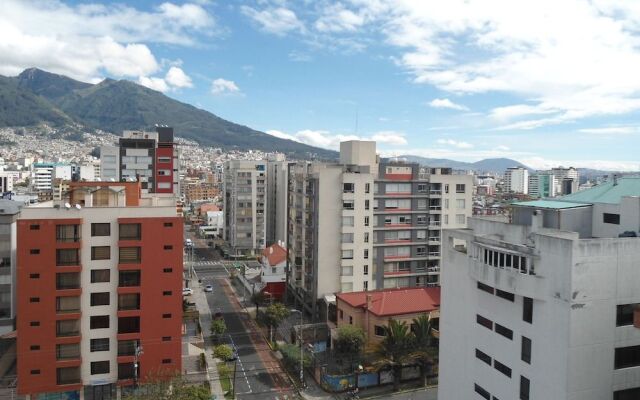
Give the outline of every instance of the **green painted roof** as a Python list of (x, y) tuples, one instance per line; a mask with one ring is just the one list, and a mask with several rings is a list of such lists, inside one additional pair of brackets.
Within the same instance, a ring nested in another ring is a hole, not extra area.
[(529, 201), (513, 203), (512, 206), (530, 207), (552, 209), (562, 209), (580, 207), (588, 206), (591, 204), (572, 202), (559, 201), (551, 200), (536, 200), (534, 201)]
[(623, 177), (619, 177), (615, 186), (612, 179), (597, 186), (558, 198), (562, 201), (590, 203), (600, 203), (619, 204), (622, 197), (633, 196), (640, 196), (640, 176), (627, 176)]

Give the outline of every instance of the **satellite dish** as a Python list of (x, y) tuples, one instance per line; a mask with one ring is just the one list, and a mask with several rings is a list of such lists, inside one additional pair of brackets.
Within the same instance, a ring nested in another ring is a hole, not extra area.
[(65, 203), (64, 205), (66, 209), (70, 209), (71, 207), (72, 206), (68, 203)]
[(111, 183), (112, 182), (115, 182), (115, 178), (110, 178)]
[(75, 207), (76, 209), (80, 210), (82, 208), (80, 204), (76, 204)]

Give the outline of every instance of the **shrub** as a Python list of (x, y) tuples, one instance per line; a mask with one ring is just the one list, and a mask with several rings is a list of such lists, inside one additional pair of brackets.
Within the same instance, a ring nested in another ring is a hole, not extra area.
[(227, 360), (233, 357), (233, 350), (230, 346), (225, 344), (224, 344), (219, 345), (214, 347), (214, 351), (213, 353), (216, 358), (223, 360)]

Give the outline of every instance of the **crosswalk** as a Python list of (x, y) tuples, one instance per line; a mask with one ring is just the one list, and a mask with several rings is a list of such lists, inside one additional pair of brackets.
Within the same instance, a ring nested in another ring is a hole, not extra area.
[[(222, 263), (219, 261), (207, 260), (203, 260), (201, 261), (194, 261), (193, 264), (195, 266), (204, 266), (219, 265)], [(185, 266), (191, 265), (189, 261), (185, 261)]]

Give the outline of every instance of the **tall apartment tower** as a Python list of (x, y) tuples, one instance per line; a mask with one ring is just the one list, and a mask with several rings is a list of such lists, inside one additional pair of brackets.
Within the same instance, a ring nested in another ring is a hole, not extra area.
[(528, 187), (528, 193), (531, 197), (538, 198), (547, 198), (556, 196), (557, 180), (553, 173), (546, 171), (542, 172), (537, 172), (533, 174), (529, 175)]
[(638, 267), (640, 244), (638, 233), (640, 225), (640, 177), (624, 177), (554, 200), (515, 203), (511, 224), (470, 217), (468, 229), (446, 231), (441, 294), (439, 399), (488, 399), (627, 400), (640, 398), (640, 275)]
[(527, 169), (522, 167), (511, 167), (506, 170), (505, 175), (505, 185), (506, 189), (509, 193), (528, 194), (528, 181), (529, 173)]
[(0, 199), (0, 336), (4, 335), (13, 331), (15, 327), (16, 307), (16, 261), (17, 239), (17, 220), (20, 214), (20, 203), (9, 200), (4, 200)]
[(551, 172), (553, 173), (557, 180), (556, 187), (556, 192), (562, 195), (566, 195), (574, 193), (578, 190), (579, 184), (579, 174), (577, 169), (573, 167), (558, 167), (556, 168), (552, 168)]
[(441, 253), (441, 232), (443, 228), (461, 228), (466, 226), (466, 219), (472, 214), (472, 200), (473, 176), (453, 174), (451, 169), (421, 167), (416, 163), (391, 162), (381, 164), (374, 188), (374, 247), (375, 277), (377, 289), (398, 287), (435, 286), (439, 285), (439, 280)]
[(374, 179), (378, 170), (378, 160), (375, 150), (375, 141), (349, 141), (340, 143), (340, 164), (325, 164), (300, 162), (290, 168), (289, 182), (288, 227), (288, 290), (315, 318), (326, 318), (329, 304), (335, 301), (335, 293), (368, 290), (374, 289), (373, 262)]
[(136, 131), (124, 131), (122, 136), (119, 140), (119, 146), (104, 146), (100, 147), (101, 161), (101, 176), (104, 181), (141, 181), (143, 193), (161, 193), (176, 194), (180, 193), (179, 186), (179, 152), (174, 142), (173, 128), (164, 126), (158, 126), (156, 132)]
[(278, 154), (278, 158), (273, 157), (267, 161), (267, 191), (268, 195), (267, 204), (268, 206), (267, 219), (266, 247), (279, 242), (283, 243), (286, 241), (287, 229), (288, 178), (289, 166), (294, 165), (295, 162), (285, 160), (284, 155)]
[(73, 184), (60, 205), (24, 208), (17, 224), (18, 316), (18, 393), (34, 399), (45, 393), (54, 393), (63, 398), (111, 399), (120, 398), (120, 390), (137, 382), (160, 379), (181, 372), (182, 284), (182, 242), (183, 232), (182, 219), (175, 215), (175, 199), (153, 195), (141, 195), (141, 182), (78, 182)]
[(266, 245), (267, 217), (265, 213), (267, 206), (266, 179), (267, 161), (230, 160), (224, 163), (224, 210), (225, 227), (224, 231), (225, 239), (229, 244), (233, 255), (258, 255)]

